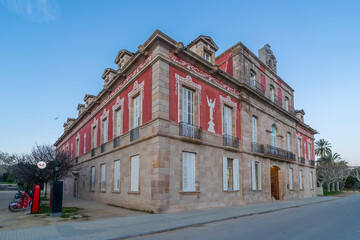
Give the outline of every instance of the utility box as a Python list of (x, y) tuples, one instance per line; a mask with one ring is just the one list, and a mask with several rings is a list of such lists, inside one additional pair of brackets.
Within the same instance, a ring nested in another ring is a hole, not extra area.
[(60, 217), (62, 214), (62, 207), (63, 189), (63, 182), (61, 181), (57, 181), (53, 180), (51, 185), (50, 200), (50, 216), (53, 217)]
[(40, 185), (35, 185), (33, 193), (32, 208), (31, 212), (32, 212), (36, 213), (39, 212), (40, 196)]

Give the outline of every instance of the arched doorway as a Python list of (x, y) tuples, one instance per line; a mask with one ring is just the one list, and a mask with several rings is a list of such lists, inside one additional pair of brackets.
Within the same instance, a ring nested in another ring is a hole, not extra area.
[(275, 166), (273, 166), (270, 168), (271, 186), (271, 197), (274, 197), (276, 201), (280, 199), (279, 188), (279, 168)]

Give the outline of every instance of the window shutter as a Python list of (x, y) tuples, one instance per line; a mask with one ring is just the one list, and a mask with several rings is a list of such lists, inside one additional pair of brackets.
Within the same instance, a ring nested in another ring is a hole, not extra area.
[(227, 167), (228, 169), (227, 162), (227, 157), (223, 157), (223, 189), (224, 191), (228, 190), (228, 174)]
[(131, 159), (131, 191), (138, 191), (139, 189), (139, 175), (139, 156), (133, 156)]
[(252, 117), (252, 139), (253, 143), (257, 143), (257, 119), (254, 117)]
[(299, 173), (299, 182), (300, 180), (299, 186), (300, 184), (300, 189), (303, 189), (302, 182), (302, 170), (300, 170)]
[(118, 160), (119, 161), (115, 161), (114, 174), (114, 190), (119, 190), (120, 188), (120, 161)]
[(256, 182), (255, 167), (255, 162), (252, 162), (252, 190), (256, 190)]
[(137, 96), (134, 100), (134, 122), (133, 124), (134, 128), (138, 127), (140, 122), (140, 96)]
[(183, 191), (188, 191), (189, 187), (189, 172), (188, 167), (189, 169), (188, 164), (189, 166), (188, 161), (188, 153), (184, 152), (183, 153), (183, 160), (182, 158), (183, 162), (182, 170), (183, 176)]
[(190, 179), (189, 177), (190, 183), (190, 191), (195, 191), (195, 154), (190, 153), (188, 154), (190, 158), (190, 169), (189, 167), (190, 171), (189, 173)]
[(116, 112), (117, 114), (117, 124), (116, 128), (117, 130), (116, 129), (117, 136), (120, 136), (121, 119), (121, 109)]
[(233, 162), (233, 178), (234, 186), (234, 190), (240, 190), (240, 183), (239, 174), (240, 176), (239, 171), (239, 159), (234, 159)]
[(293, 187), (292, 174), (292, 170), (293, 169), (289, 168), (289, 189), (292, 189)]
[(185, 88), (183, 86), (182, 91), (182, 122), (188, 123), (187, 118), (188, 114), (187, 113), (187, 106), (186, 102), (187, 104), (186, 98), (187, 100), (187, 92)]
[(310, 172), (310, 189), (314, 188), (313, 187), (313, 174), (314, 173)]
[(262, 175), (261, 177), (262, 173), (262, 165), (259, 161), (258, 166), (258, 175), (259, 189), (257, 190), (262, 190), (262, 183), (261, 179), (262, 181)]

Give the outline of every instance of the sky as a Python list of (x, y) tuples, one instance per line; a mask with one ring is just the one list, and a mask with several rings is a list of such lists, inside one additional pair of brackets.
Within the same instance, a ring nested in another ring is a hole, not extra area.
[(277, 59), (277, 74), (295, 90), (295, 108), (305, 110), (305, 122), (318, 131), (317, 139), (324, 138), (331, 142), (333, 151), (338, 153), (352, 165), (360, 165), (360, 149), (355, 142), (360, 133), (358, 122), (360, 118), (359, 99), (360, 79), (357, 71), (360, 64), (360, 1), (258, 1), (254, 0), (240, 1), (155, 1), (101, 1), (89, 0), (85, 1), (27, 0), (0, 0), (0, 151), (11, 153), (28, 153), (35, 143), (41, 144), (54, 143), (63, 132), (63, 124), (68, 117), (77, 117), (77, 104), (83, 102), (83, 98), (86, 93), (97, 95), (103, 86), (102, 74), (107, 66), (116, 69), (114, 60), (118, 51), (123, 48), (133, 52), (157, 29), (186, 45), (201, 34), (211, 36), (219, 48), (217, 55), (240, 41), (256, 54), (268, 42)]

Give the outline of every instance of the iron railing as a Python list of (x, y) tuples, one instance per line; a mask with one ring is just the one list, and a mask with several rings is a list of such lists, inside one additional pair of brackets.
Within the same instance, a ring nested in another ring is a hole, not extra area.
[(278, 95), (274, 94), (273, 95), (273, 100), (271, 96), (270, 97), (271, 102), (272, 101), (277, 105), (281, 107), (282, 107), (282, 100)]
[(137, 127), (131, 130), (130, 131), (130, 141), (133, 141), (139, 139), (139, 127)]
[(309, 160), (309, 164), (312, 166), (315, 166), (315, 160)]
[(305, 164), (305, 158), (303, 157), (298, 157), (299, 164), (300, 163)]
[(232, 135), (226, 135), (226, 133), (223, 137), (224, 142), (224, 146), (229, 146), (235, 148), (239, 148), (239, 139), (236, 137), (230, 136)]
[(202, 130), (200, 127), (185, 123), (186, 122), (180, 122), (179, 125), (179, 135), (182, 136), (193, 138), (201, 140), (202, 138)]
[(265, 154), (271, 155), (284, 158), (295, 161), (295, 154), (292, 153), (292, 152), (282, 149), (275, 147), (271, 145), (266, 145)]
[(251, 88), (255, 89), (257, 92), (263, 95), (265, 94), (265, 86), (264, 86), (259, 82), (255, 80), (251, 80), (250, 78), (250, 84), (249, 84)]
[(101, 153), (102, 153), (106, 151), (106, 143), (105, 143), (101, 145)]
[(119, 147), (120, 145), (120, 136), (118, 136), (114, 138), (113, 141), (113, 148)]
[(91, 157), (94, 157), (95, 155), (95, 148), (91, 149)]
[(256, 143), (258, 142), (253, 142), (252, 145), (252, 151), (255, 152), (260, 153), (264, 153), (265, 151), (264, 145), (262, 144)]

